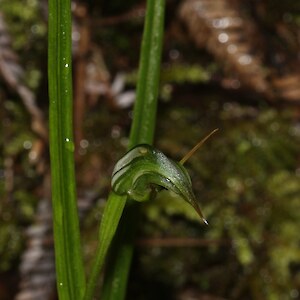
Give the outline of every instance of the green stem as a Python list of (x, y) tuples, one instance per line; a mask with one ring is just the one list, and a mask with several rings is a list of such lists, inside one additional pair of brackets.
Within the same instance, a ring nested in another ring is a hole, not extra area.
[(85, 290), (84, 300), (89, 300), (93, 299), (94, 291), (102, 268), (110, 245), (113, 237), (115, 233), (125, 205), (126, 201), (126, 196), (119, 196), (112, 192), (111, 192), (107, 201), (102, 219), (100, 228), (99, 233), (99, 243), (96, 252), (96, 256), (93, 263), (86, 291)]
[(50, 105), (49, 109), (51, 175), (52, 185), (53, 222), (54, 234), (57, 287), (60, 300), (76, 300), (82, 297), (85, 287), (85, 278), (81, 251), (79, 226), (76, 197), (74, 166), (74, 149), (72, 127), (72, 81), (71, 58), (71, 21), (70, 0), (49, 0), (49, 25), (48, 48), (48, 68)]
[(164, 28), (164, 20), (165, 0), (147, 0), (147, 10), (145, 23), (143, 37), (140, 61), (139, 65), (140, 65), (137, 88), (137, 97), (134, 108), (133, 117), (133, 121), (131, 129), (130, 138), (129, 149), (138, 144), (145, 143), (152, 144), (155, 130), (156, 115), (158, 91), (159, 87), (159, 81), (161, 58), (162, 45)]
[(126, 294), (128, 275), (131, 263), (134, 248), (133, 245), (135, 238), (138, 222), (139, 224), (139, 205), (135, 202), (128, 202), (124, 211), (119, 225), (117, 234), (114, 239), (109, 257), (105, 274), (105, 278), (101, 299), (106, 300), (117, 300), (124, 299)]
[[(137, 226), (138, 210), (138, 205), (130, 201), (126, 201), (126, 197), (110, 193), (105, 209), (99, 232), (99, 244), (85, 293), (84, 300), (91, 300), (108, 250), (112, 240), (118, 227), (119, 228), (111, 250), (113, 259), (108, 264), (103, 289), (103, 297), (100, 299), (110, 299), (114, 300), (123, 299), (126, 291), (127, 279), (133, 251), (133, 242)], [(134, 110), (134, 115), (129, 147), (130, 148), (139, 143), (145, 143), (152, 144), (154, 134), (158, 91), (163, 31), (165, 0), (148, 0), (148, 4), (142, 46), (142, 50), (140, 62), (139, 80), (137, 90), (137, 98)], [(126, 202), (126, 210), (122, 212)]]
[[(155, 128), (156, 113), (158, 92), (160, 68), (164, 21), (165, 0), (148, 0), (147, 5), (147, 9), (140, 62), (139, 76), (137, 90), (137, 97), (134, 109), (133, 122), (131, 130), (129, 148), (142, 143), (152, 144)], [(139, 207), (137, 203), (129, 203), (125, 208), (116, 237), (112, 246), (112, 254), (108, 263), (107, 270), (103, 287), (103, 295), (100, 299), (107, 300), (121, 300), (125, 297), (129, 271), (133, 253), (133, 246), (135, 233), (138, 225)]]

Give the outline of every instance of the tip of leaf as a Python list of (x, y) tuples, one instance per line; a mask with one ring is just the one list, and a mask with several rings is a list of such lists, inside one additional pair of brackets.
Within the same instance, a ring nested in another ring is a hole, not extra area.
[(209, 225), (208, 221), (207, 221), (202, 213), (201, 209), (200, 208), (197, 203), (193, 203), (196, 205), (193, 205), (196, 211), (205, 225)]

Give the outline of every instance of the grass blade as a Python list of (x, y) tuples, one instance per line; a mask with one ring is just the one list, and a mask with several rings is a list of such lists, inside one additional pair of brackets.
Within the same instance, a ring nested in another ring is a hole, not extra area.
[(137, 88), (137, 97), (134, 108), (133, 119), (130, 136), (130, 141), (129, 148), (142, 143), (152, 144), (155, 130), (156, 113), (158, 92), (160, 69), (162, 45), (164, 26), (164, 20), (165, 0), (148, 0), (147, 3), (146, 17), (144, 29), (141, 53), (140, 61), (139, 65), (140, 65)]
[(84, 297), (84, 300), (89, 300), (93, 299), (93, 294), (103, 266), (105, 261), (108, 250), (119, 223), (126, 201), (126, 196), (119, 196), (112, 192), (111, 192), (107, 201), (101, 223), (99, 233), (99, 243), (96, 252), (96, 256), (93, 263), (92, 268)]
[(68, 299), (72, 300), (81, 299), (85, 288), (85, 282), (80, 243), (80, 237), (76, 198), (74, 167), (74, 149), (72, 127), (72, 95), (71, 50), (71, 21), (70, 0), (49, 0), (49, 24), (48, 47), (48, 68), (50, 105), (49, 109), (50, 137), (50, 148), (52, 191), (53, 219), (54, 229), (55, 255), (57, 282), (57, 287), (60, 300)]
[[(138, 210), (138, 205), (129, 201), (126, 202), (126, 197), (121, 196), (111, 193), (105, 208), (103, 219), (100, 226), (99, 239), (99, 244), (85, 295), (84, 300), (89, 300), (93, 299), (93, 293), (103, 265), (109, 247), (118, 225), (118, 233), (112, 246), (112, 259), (108, 265), (108, 271), (105, 275), (105, 279), (103, 288), (104, 292), (101, 299), (119, 300), (124, 298), (126, 290), (127, 280), (133, 249), (133, 242), (137, 226)], [(133, 123), (131, 131), (129, 149), (137, 144), (142, 143), (152, 144), (154, 134), (158, 91), (164, 18), (165, 0), (148, 0), (147, 10), (140, 62), (139, 80), (137, 90), (137, 99), (135, 105)], [(122, 216), (122, 214), (125, 204), (126, 203), (126, 208)]]
[[(155, 128), (157, 102), (159, 81), (161, 57), (162, 43), (163, 39), (165, 0), (147, 0), (147, 9), (140, 62), (140, 66), (137, 90), (137, 97), (134, 109), (133, 122), (131, 130), (129, 148), (142, 143), (152, 144)], [(116, 237), (112, 246), (112, 254), (109, 261), (103, 287), (103, 294), (101, 299), (106, 300), (121, 300), (125, 297), (129, 271), (132, 258), (134, 238), (138, 223), (139, 209), (139, 205), (135, 203), (128, 203), (125, 208)]]

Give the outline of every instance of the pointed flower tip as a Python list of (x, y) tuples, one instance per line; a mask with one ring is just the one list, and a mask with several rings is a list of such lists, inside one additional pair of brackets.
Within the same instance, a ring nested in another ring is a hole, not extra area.
[(208, 226), (209, 224), (207, 220), (203, 218), (202, 219), (204, 223), (204, 224)]

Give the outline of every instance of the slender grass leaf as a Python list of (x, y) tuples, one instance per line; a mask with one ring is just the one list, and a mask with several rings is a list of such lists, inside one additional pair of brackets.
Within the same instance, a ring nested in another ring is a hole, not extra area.
[(74, 165), (74, 149), (72, 127), (72, 92), (71, 47), (71, 21), (70, 0), (49, 0), (49, 25), (48, 48), (48, 73), (49, 81), (50, 115), (49, 119), (50, 127), (50, 151), (51, 165), (52, 195), (53, 215), (57, 285), (58, 292), (60, 300), (76, 300), (82, 297), (85, 287), (85, 279), (81, 252), (79, 224), (76, 200)]
[[(160, 68), (164, 23), (165, 0), (148, 0), (140, 61), (140, 65), (137, 92), (137, 99), (134, 107), (133, 122), (131, 130), (129, 148), (141, 143), (152, 144), (155, 128)], [(101, 299), (106, 300), (120, 300), (125, 298), (129, 270), (132, 258), (134, 237), (138, 224), (139, 206), (135, 203), (130, 203), (126, 205), (118, 231), (112, 247), (112, 255), (108, 261), (107, 272), (104, 282), (103, 289), (104, 292)]]

